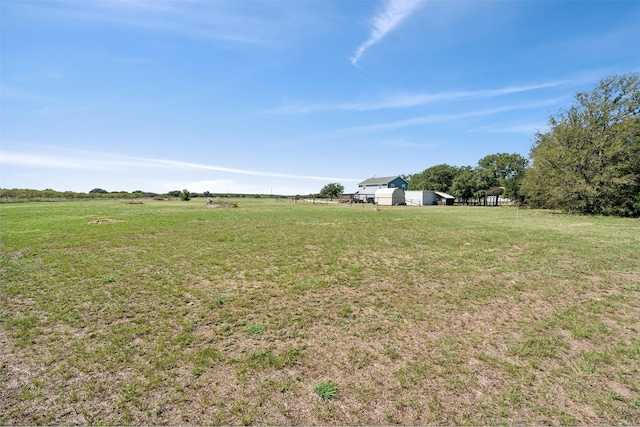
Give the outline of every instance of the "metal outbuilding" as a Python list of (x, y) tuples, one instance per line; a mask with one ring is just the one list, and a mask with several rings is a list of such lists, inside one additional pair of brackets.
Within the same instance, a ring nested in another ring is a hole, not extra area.
[(407, 205), (416, 206), (423, 206), (436, 205), (438, 200), (436, 195), (434, 191), (420, 191), (413, 190), (405, 192), (405, 200)]
[(386, 206), (401, 205), (405, 204), (405, 192), (400, 188), (382, 188), (375, 191), (374, 200), (376, 204)]
[(434, 191), (435, 196), (436, 194), (437, 200), (437, 204), (440, 205), (454, 205), (455, 197), (446, 193), (437, 191)]

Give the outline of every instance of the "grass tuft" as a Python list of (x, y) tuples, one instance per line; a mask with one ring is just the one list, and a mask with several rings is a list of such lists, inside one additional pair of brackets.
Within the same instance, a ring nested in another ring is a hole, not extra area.
[(313, 391), (324, 401), (328, 401), (338, 396), (338, 385), (330, 380), (326, 381), (321, 381), (314, 384)]

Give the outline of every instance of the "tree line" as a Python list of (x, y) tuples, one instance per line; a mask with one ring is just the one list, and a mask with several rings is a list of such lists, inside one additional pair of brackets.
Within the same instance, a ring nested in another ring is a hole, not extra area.
[(529, 161), (524, 157), (518, 154), (499, 153), (486, 156), (481, 159), (476, 167), (466, 166), (459, 167), (446, 164), (437, 165), (426, 169), (419, 173), (407, 176), (409, 183), (409, 190), (431, 190), (444, 192), (455, 196), (459, 203), (468, 204), (480, 203), (490, 189), (497, 187), (504, 187), (503, 196), (522, 203), (523, 199), (520, 189)]
[[(12, 189), (0, 188), (0, 202), (46, 201), (82, 200), (97, 199), (115, 199), (119, 200), (123, 199), (127, 200), (132, 199), (157, 199), (161, 200), (170, 199), (178, 199), (187, 201), (193, 198), (274, 198), (290, 197), (284, 195), (268, 194), (222, 193), (212, 193), (208, 191), (200, 192), (192, 192), (187, 189), (181, 190), (175, 190), (164, 193), (147, 192), (138, 190), (132, 192), (122, 191), (107, 191), (101, 188), (94, 188), (88, 192), (58, 191), (51, 189), (40, 190), (34, 189), (20, 189), (16, 188)], [(298, 198), (303, 197), (298, 194)]]
[(2, 188), (0, 191), (0, 201), (6, 202), (9, 201), (19, 201), (32, 200), (36, 201), (61, 200), (105, 199), (133, 199), (159, 197), (157, 193), (146, 192), (139, 190), (133, 192), (119, 191), (108, 192), (100, 188), (96, 188), (88, 192), (58, 191), (51, 189), (40, 190), (32, 189), (8, 189)]

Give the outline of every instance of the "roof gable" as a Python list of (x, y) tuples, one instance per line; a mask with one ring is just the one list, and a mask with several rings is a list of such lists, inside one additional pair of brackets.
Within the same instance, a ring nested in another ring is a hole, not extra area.
[(445, 199), (455, 199), (455, 197), (446, 193), (437, 191), (434, 191), (435, 194)]
[(398, 178), (399, 178), (406, 182), (405, 180), (398, 176), (392, 176), (390, 177), (376, 177), (367, 179), (359, 183), (360, 186), (367, 185), (385, 185), (394, 180)]

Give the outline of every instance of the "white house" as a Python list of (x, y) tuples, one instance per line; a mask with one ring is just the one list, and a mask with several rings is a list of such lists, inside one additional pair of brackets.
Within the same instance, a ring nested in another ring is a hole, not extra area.
[(384, 188), (398, 188), (406, 191), (408, 187), (408, 182), (398, 175), (394, 177), (388, 177), (370, 178), (360, 182), (358, 191), (353, 198), (363, 202), (374, 202), (374, 197), (376, 190)]

